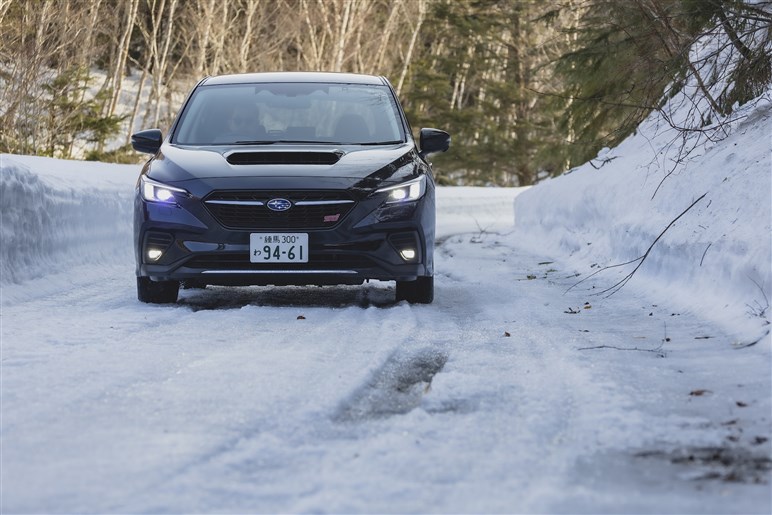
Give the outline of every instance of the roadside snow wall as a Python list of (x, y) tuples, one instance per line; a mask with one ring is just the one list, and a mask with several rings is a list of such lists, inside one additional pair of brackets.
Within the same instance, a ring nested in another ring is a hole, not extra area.
[(132, 237), (132, 207), (134, 187), (140, 170), (139, 166), (96, 163), (2, 154), (0, 160), (0, 286), (14, 284), (67, 270), (78, 265), (133, 262)]
[[(515, 200), (515, 220), (520, 242), (537, 252), (563, 257), (582, 274), (577, 281), (607, 266), (630, 262), (640, 257), (675, 218), (703, 194), (707, 194), (661, 237), (629, 284), (649, 291), (652, 297), (699, 314), (722, 325), (740, 343), (754, 341), (769, 331), (769, 303), (772, 298), (772, 161), (772, 89), (709, 126), (699, 127), (699, 118), (709, 112), (707, 102), (694, 92), (694, 86), (687, 85), (684, 91), (670, 100), (661, 112), (654, 112), (638, 129), (637, 133), (615, 148), (602, 150), (596, 159), (523, 193)], [(632, 271), (638, 261), (627, 265), (605, 270), (578, 286), (594, 294), (614, 285)], [(703, 52), (718, 45), (731, 50), (725, 42), (712, 40), (695, 44), (693, 62), (709, 62), (700, 58)], [(732, 55), (723, 55), (702, 73), (731, 69)], [(675, 130), (673, 126), (697, 128), (689, 132)], [(717, 91), (727, 85), (718, 81)]]

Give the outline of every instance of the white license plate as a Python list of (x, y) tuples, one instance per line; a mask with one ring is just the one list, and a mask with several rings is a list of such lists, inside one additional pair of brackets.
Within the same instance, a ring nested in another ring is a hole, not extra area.
[(251, 233), (250, 238), (250, 261), (254, 263), (307, 263), (309, 250), (308, 241), (308, 234), (304, 233)]

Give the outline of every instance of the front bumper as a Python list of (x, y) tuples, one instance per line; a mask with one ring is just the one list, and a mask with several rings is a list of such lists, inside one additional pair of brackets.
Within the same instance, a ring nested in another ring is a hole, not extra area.
[[(201, 284), (238, 285), (313, 285), (360, 284), (366, 280), (411, 281), (420, 276), (433, 276), (433, 254), (435, 215), (434, 191), (431, 187), (421, 199), (408, 205), (383, 206), (380, 199), (361, 199), (334, 227), (318, 229), (260, 227), (251, 229), (233, 229), (222, 226), (198, 198), (183, 199), (175, 205), (158, 204), (136, 197), (134, 226), (136, 267), (136, 275), (158, 281), (175, 280)], [(249, 257), (249, 239), (252, 232), (278, 232), (307, 233), (309, 237), (309, 263), (251, 263)], [(399, 253), (404, 248), (415, 248), (415, 258), (406, 261)], [(155, 262), (147, 257), (150, 248), (162, 250), (162, 255)]]

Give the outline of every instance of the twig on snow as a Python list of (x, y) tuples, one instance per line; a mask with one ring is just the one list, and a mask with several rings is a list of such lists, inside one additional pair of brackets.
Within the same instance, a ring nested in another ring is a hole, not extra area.
[(609, 297), (621, 289), (634, 275), (649, 255), (656, 244), (669, 229), (683, 216), (707, 195), (708, 191), (694, 201), (682, 212), (670, 222), (654, 240), (643, 255), (627, 262), (604, 267), (596, 271), (585, 278), (579, 281), (566, 290), (566, 293), (580, 284), (586, 281), (599, 273), (609, 269), (623, 266), (638, 262), (634, 269), (622, 279), (610, 287), (593, 295), (603, 295), (604, 293), (611, 292), (608, 296)]
[[(770, 306), (769, 300), (762, 286), (758, 282), (748, 275), (748, 279), (758, 288), (766, 304), (763, 307), (758, 301), (754, 301), (756, 305), (755, 313), (751, 313), (752, 315), (764, 318), (766, 313)], [(751, 305), (746, 304), (749, 308), (754, 309)]]
[(702, 266), (705, 256), (706, 255), (709, 248), (711, 247), (712, 243), (713, 242), (709, 243), (705, 250), (703, 254), (700, 262), (700, 266)]
[(601, 345), (597, 346), (579, 348), (576, 350), (585, 350), (606, 349), (610, 349), (624, 351), (634, 351), (655, 353), (660, 357), (665, 357), (665, 353), (662, 351), (661, 346), (654, 349), (643, 349), (635, 347), (631, 348), (613, 346), (609, 345)]
[(488, 234), (488, 229), (489, 225), (484, 227), (482, 227), (476, 217), (472, 217), (478, 229), (478, 234), (470, 239), (470, 243), (481, 243), (483, 239), (484, 235)]
[(594, 168), (594, 169), (599, 170), (605, 165), (614, 160), (618, 158), (618, 156), (612, 156), (612, 157), (600, 159), (599, 160), (601, 164), (597, 166), (592, 162), (595, 160), (591, 160), (587, 162)]

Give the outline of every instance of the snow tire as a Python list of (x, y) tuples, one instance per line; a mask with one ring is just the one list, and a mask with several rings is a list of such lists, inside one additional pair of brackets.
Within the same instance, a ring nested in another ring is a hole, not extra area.
[(414, 281), (396, 281), (396, 301), (406, 300), (408, 303), (428, 304), (432, 303), (434, 296), (433, 276), (420, 276)]
[(163, 281), (155, 282), (146, 277), (137, 277), (137, 294), (138, 298), (141, 302), (157, 304), (163, 304), (176, 303), (178, 297), (180, 281)]

